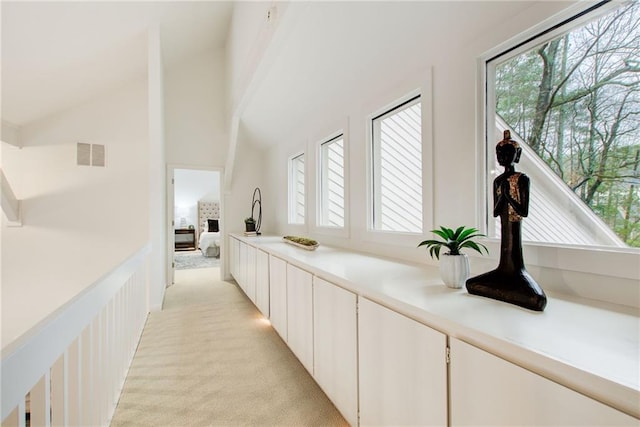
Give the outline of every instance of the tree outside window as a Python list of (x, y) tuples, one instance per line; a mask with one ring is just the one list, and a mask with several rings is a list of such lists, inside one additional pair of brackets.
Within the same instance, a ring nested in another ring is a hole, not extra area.
[(632, 2), (522, 54), (506, 60), (495, 58), (495, 88), (496, 112), (571, 189), (589, 207), (629, 246), (640, 247), (640, 3)]

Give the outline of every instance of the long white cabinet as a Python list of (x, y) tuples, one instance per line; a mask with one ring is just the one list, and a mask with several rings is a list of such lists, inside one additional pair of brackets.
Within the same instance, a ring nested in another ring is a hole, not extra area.
[[(427, 425), (450, 426), (489, 425), (623, 425), (640, 426), (640, 420), (634, 417), (633, 395), (621, 395), (632, 404), (599, 398), (605, 393), (594, 385), (591, 394), (559, 376), (533, 372), (527, 364), (497, 356), (485, 349), (467, 343), (450, 320), (439, 321), (438, 314), (421, 317), (421, 309), (406, 303), (407, 311), (394, 308), (383, 299), (372, 298), (367, 283), (344, 284), (335, 274), (345, 270), (345, 265), (335, 266), (336, 259), (328, 249), (324, 256), (289, 247), (273, 239), (262, 245), (232, 236), (230, 244), (230, 271), (246, 294), (269, 320), (276, 331), (351, 425)], [(408, 294), (406, 277), (393, 270), (395, 264), (379, 262), (369, 264), (368, 277), (384, 283), (384, 291), (401, 301)], [(436, 301), (433, 311), (443, 310), (442, 295), (451, 295), (451, 291), (441, 287), (427, 288)], [(486, 348), (493, 346), (503, 353), (511, 343), (490, 338)], [(539, 355), (524, 349), (516, 349), (522, 358), (535, 361)], [(556, 361), (550, 361), (548, 372), (556, 368)], [(476, 307), (474, 320), (483, 315)], [(512, 309), (497, 304), (497, 310)], [(509, 325), (509, 331), (517, 331), (516, 325)], [(547, 320), (539, 315), (536, 319), (540, 323)]]
[[(231, 251), (237, 255), (231, 257), (231, 271), (242, 290), (270, 320), (273, 327), (351, 425), (358, 425), (357, 296), (279, 258), (231, 237)], [(252, 284), (255, 276), (255, 288)], [(252, 295), (255, 289), (255, 301)]]

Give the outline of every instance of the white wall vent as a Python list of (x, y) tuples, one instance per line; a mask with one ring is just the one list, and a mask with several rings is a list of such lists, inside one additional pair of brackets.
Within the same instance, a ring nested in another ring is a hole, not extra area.
[(91, 150), (91, 145), (86, 143), (77, 143), (77, 165), (84, 166), (90, 166)]
[(88, 166), (105, 167), (106, 163), (105, 146), (99, 144), (77, 143), (77, 165), (82, 166)]
[(93, 144), (91, 145), (92, 155), (92, 166), (103, 167), (105, 166), (105, 145)]

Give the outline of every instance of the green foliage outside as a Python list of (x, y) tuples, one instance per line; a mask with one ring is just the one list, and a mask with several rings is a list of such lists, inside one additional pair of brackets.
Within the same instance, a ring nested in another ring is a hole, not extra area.
[(496, 69), (496, 111), (578, 196), (611, 227), (620, 238), (630, 246), (640, 247), (640, 3), (636, 1), (627, 4), (579, 28), (498, 65)]

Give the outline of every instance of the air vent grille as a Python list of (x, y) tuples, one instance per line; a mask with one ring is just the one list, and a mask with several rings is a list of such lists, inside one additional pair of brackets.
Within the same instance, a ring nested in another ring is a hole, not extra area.
[(106, 153), (104, 145), (83, 143), (77, 142), (77, 165), (82, 166), (87, 166), (106, 167)]

